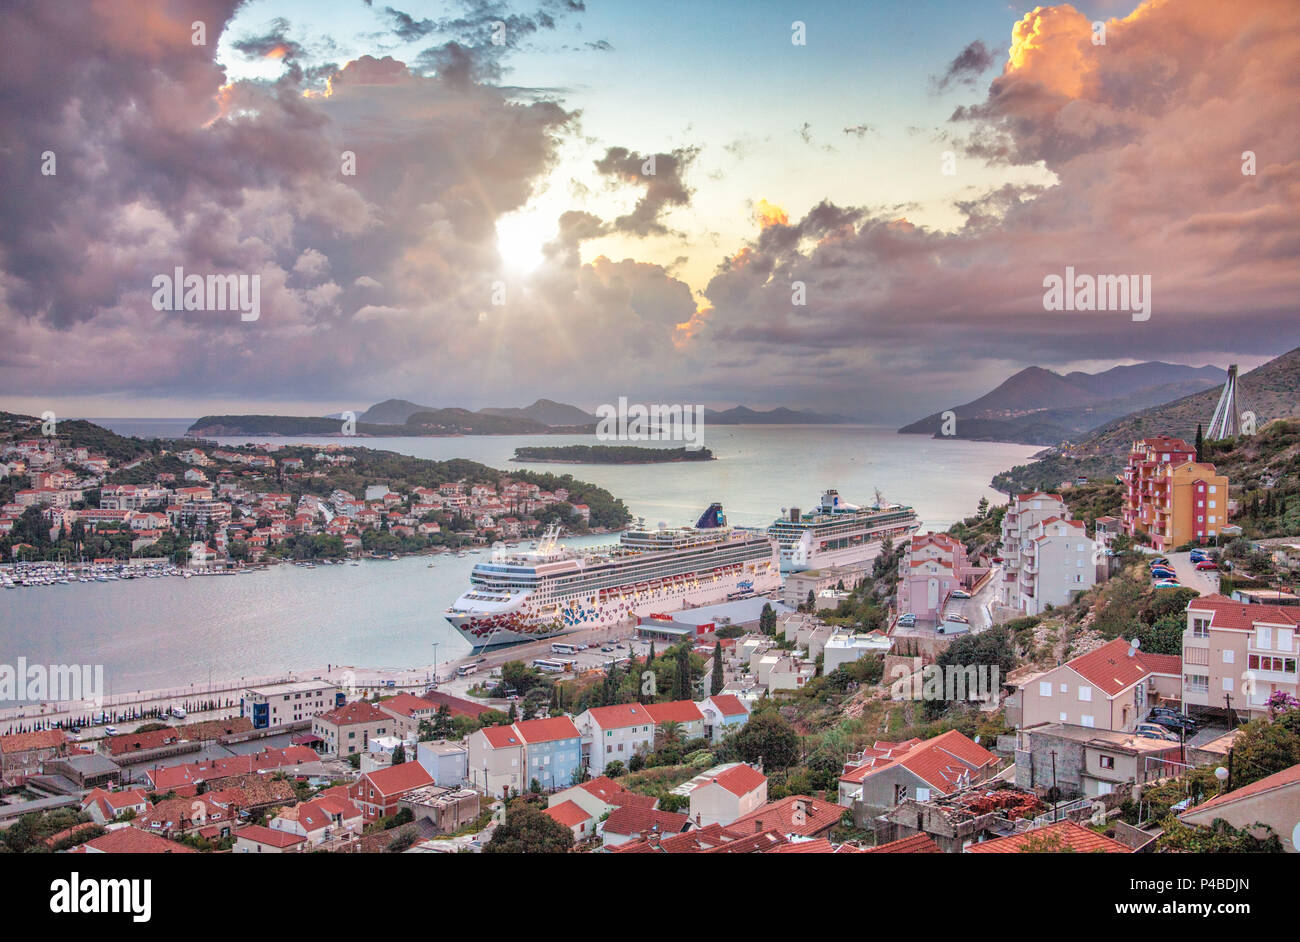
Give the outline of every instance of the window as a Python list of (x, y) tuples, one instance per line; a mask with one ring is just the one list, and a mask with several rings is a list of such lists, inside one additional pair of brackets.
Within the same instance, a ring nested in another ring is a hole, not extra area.
[(931, 796), (931, 792), (929, 788), (918, 787), (916, 791), (916, 800), (919, 802), (928, 802)]
[(1198, 617), (1194, 617), (1192, 621), (1192, 634), (1194, 638), (1208, 638), (1209, 634), (1209, 627), (1210, 623), (1209, 619)]
[(1064, 723), (1068, 722), (1068, 714), (1063, 711), (1059, 713), (1059, 722)]
[(1085, 714), (1081, 716), (1081, 725), (1090, 728), (1095, 726), (1095, 718), (1091, 715)]
[(1223, 663), (1230, 664), (1234, 663), (1235, 652), (1231, 649), (1224, 649), (1222, 652)]
[(1260, 626), (1256, 630), (1256, 647), (1264, 649), (1268, 649), (1272, 648), (1272, 627)]
[(1099, 758), (1099, 762), (1100, 768), (1104, 769), (1113, 770), (1114, 768), (1114, 756), (1102, 755)]
[(1060, 692), (1063, 694), (1068, 693), (1068, 684), (1063, 681), (1060, 685)]
[(1039, 695), (1043, 697), (1051, 697), (1052, 693), (1052, 686), (1050, 682), (1046, 681), (1039, 681)]
[(1078, 690), (1078, 700), (1085, 702), (1091, 702), (1091, 687), (1081, 685)]
[(1222, 687), (1224, 691), (1234, 691), (1234, 678), (1225, 675), (1222, 680)]

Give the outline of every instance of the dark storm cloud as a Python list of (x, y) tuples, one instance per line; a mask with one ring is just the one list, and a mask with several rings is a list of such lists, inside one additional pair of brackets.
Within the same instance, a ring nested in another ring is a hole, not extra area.
[(997, 57), (982, 41), (976, 40), (963, 49), (950, 63), (942, 76), (932, 79), (932, 84), (937, 91), (945, 91), (954, 84), (959, 83), (973, 88), (979, 77), (995, 64)]
[(670, 152), (643, 155), (623, 147), (611, 147), (601, 159), (595, 161), (595, 167), (600, 173), (625, 183), (645, 187), (645, 192), (631, 213), (616, 218), (611, 225), (614, 230), (640, 236), (669, 234), (670, 230), (660, 220), (662, 213), (672, 207), (689, 205), (692, 192), (683, 181), (683, 174), (699, 154), (698, 148), (680, 148)]

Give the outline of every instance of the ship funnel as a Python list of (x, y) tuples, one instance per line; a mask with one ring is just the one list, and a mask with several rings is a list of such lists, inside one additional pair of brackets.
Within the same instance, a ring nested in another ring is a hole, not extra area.
[(695, 525), (697, 529), (709, 529), (721, 527), (725, 525), (725, 518), (722, 511), (722, 503), (715, 502), (710, 504), (708, 508), (701, 516)]

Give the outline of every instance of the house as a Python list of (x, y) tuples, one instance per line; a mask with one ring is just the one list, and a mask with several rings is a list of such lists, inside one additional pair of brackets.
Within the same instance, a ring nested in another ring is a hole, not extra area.
[(949, 535), (940, 533), (926, 533), (912, 536), (900, 562), (897, 592), (899, 613), (913, 613), (919, 622), (937, 622), (940, 614), (952, 591), (970, 586), (978, 573), (984, 571), (970, 565), (964, 544)]
[(998, 589), (1000, 604), (1011, 608), (1023, 609), (1021, 595), (1029, 534), (1039, 523), (1050, 518), (1070, 520), (1070, 512), (1059, 494), (1039, 492), (1016, 495), (1005, 512), (1001, 524), (1002, 581)]
[(307, 838), (299, 834), (255, 824), (249, 824), (237, 830), (234, 835), (236, 839), (233, 849), (233, 853), (271, 853), (276, 854), (305, 852), (310, 849)]
[(403, 692), (378, 703), (378, 707), (394, 719), (393, 734), (403, 739), (411, 738), (418, 733), (419, 725), (422, 720), (432, 720), (439, 709), (438, 704), (409, 693)]
[(415, 789), (433, 784), (433, 779), (418, 762), (405, 762), (364, 773), (350, 789), (350, 797), (360, 808), (367, 823), (396, 814), (401, 796)]
[(1121, 527), (1130, 536), (1146, 534), (1155, 549), (1166, 552), (1189, 542), (1203, 542), (1216, 538), (1228, 523), (1228, 478), (1217, 473), (1213, 464), (1196, 462), (1196, 449), (1183, 440), (1165, 435), (1135, 441), (1132, 445), (1123, 479), (1125, 490)]
[(1236, 829), (1248, 829), (1260, 836), (1265, 832), (1254, 828), (1256, 824), (1268, 826), (1280, 839), (1285, 852), (1297, 854), (1300, 843), (1300, 796), (1300, 763), (1244, 786), (1216, 796), (1179, 814), (1178, 819), (1186, 824), (1207, 827), (1220, 819)]
[(1045, 791), (1055, 785), (1068, 797), (1098, 797), (1110, 794), (1123, 785), (1141, 784), (1167, 777), (1177, 777), (1187, 760), (1179, 743), (1129, 732), (1105, 730), (1053, 723), (1023, 728), (1017, 732), (1016, 781), (1017, 786)]
[(626, 765), (633, 754), (653, 752), (655, 722), (645, 707), (637, 703), (588, 708), (573, 721), (581, 734), (584, 765), (592, 776), (602, 775), (609, 762), (619, 761)]
[(545, 812), (551, 818), (571, 831), (575, 842), (591, 839), (595, 836), (597, 827), (597, 819), (572, 800), (566, 800), (556, 804), (549, 805)]
[(929, 834), (919, 833), (915, 835), (860, 850), (865, 853), (907, 853), (912, 854), (921, 853), (930, 854), (943, 852)]
[(156, 766), (144, 770), (146, 780), (151, 790), (161, 792), (173, 791), (180, 796), (195, 796), (200, 784), (215, 786), (229, 778), (262, 772), (275, 771), (318, 761), (318, 755), (309, 747), (293, 745), (282, 749), (267, 748), (258, 753), (232, 756), (166, 767)]
[(717, 744), (728, 734), (743, 727), (748, 721), (749, 711), (744, 702), (734, 695), (726, 694), (717, 694), (707, 698), (699, 704), (704, 718), (704, 735)]
[(1018, 608), (1028, 615), (1039, 615), (1049, 607), (1059, 607), (1070, 603), (1077, 595), (1092, 588), (1096, 584), (1099, 555), (1095, 541), (1087, 536), (1086, 527), (1083, 522), (1053, 516), (1024, 528), (1021, 535), (1018, 597)]
[(81, 800), (80, 810), (89, 814), (94, 822), (101, 825), (117, 820), (129, 812), (139, 815), (143, 814), (149, 807), (148, 797), (142, 789), (133, 789), (117, 792), (95, 788)]
[(1020, 725), (1026, 727), (1053, 722), (1106, 730), (1132, 731), (1161, 695), (1162, 684), (1166, 695), (1172, 692), (1173, 678), (1182, 674), (1177, 657), (1147, 654), (1120, 637), (1092, 651), (1078, 656), (1052, 669), (1022, 681), (1009, 710), (1019, 709)]
[(869, 654), (886, 655), (892, 647), (892, 640), (886, 635), (878, 631), (866, 633), (837, 632), (830, 635), (823, 644), (823, 675), (829, 674), (842, 665), (856, 662)]
[(165, 799), (150, 807), (144, 812), (131, 820), (130, 826), (169, 838), (176, 838), (213, 825), (228, 829), (231, 823), (232, 813), (214, 802), (207, 794), (189, 797)]
[(452, 834), (465, 828), (474, 823), (480, 814), (481, 800), (477, 792), (469, 788), (448, 788), (435, 785), (430, 785), (409, 791), (400, 799), (399, 808), (411, 810), (415, 822), (422, 831), (431, 835)]
[(864, 757), (857, 765), (847, 765), (839, 780), (838, 803), (845, 807), (855, 807), (858, 802), (867, 808), (886, 810), (909, 798), (924, 802), (936, 795), (946, 795), (990, 778), (997, 770), (999, 760), (995, 755), (954, 729), (926, 741), (898, 744), (899, 748)]
[(285, 807), (269, 823), (269, 828), (304, 837), (309, 847), (316, 848), (328, 843), (348, 843), (361, 834), (364, 823), (363, 811), (351, 799), (339, 794), (326, 794), (307, 801)]
[[(552, 808), (565, 803), (571, 803), (581, 809), (592, 822), (592, 829), (585, 833), (591, 837), (597, 822), (622, 807), (654, 809), (658, 802), (654, 797), (632, 792), (624, 788), (608, 777), (600, 776), (554, 793), (548, 797), (548, 806)], [(566, 814), (572, 818), (572, 811)]]
[(468, 749), (461, 741), (440, 740), (417, 743), (415, 759), (430, 773), (437, 785), (447, 788), (460, 788), (468, 779)]
[(239, 716), (250, 718), (253, 729), (264, 729), (307, 720), (327, 711), (344, 706), (344, 692), (334, 683), (316, 680), (306, 681), (291, 681), (245, 689), (241, 694)]
[(665, 723), (676, 723), (681, 740), (690, 740), (704, 737), (705, 718), (697, 704), (690, 700), (681, 700), (661, 703), (644, 704), (645, 710), (650, 716), (656, 728), (656, 733), (661, 735)]
[(39, 772), (40, 764), (49, 759), (67, 754), (69, 740), (61, 730), (41, 730), (25, 733), (17, 733), (0, 736), (0, 778), (5, 779)]
[(726, 825), (763, 806), (767, 800), (767, 778), (760, 770), (744, 763), (728, 763), (713, 768), (674, 789), (673, 793), (689, 797), (690, 820), (699, 827), (715, 824)]
[(687, 815), (632, 805), (624, 805), (613, 810), (603, 824), (602, 833), (603, 847), (613, 847), (631, 841), (643, 839), (651, 835), (668, 836), (682, 833), (691, 827), (691, 819)]
[(522, 792), (536, 784), (544, 791), (553, 791), (571, 783), (580, 776), (583, 746), (578, 729), (568, 716), (516, 722), (507, 726), (486, 727), (471, 734), (467, 740), (470, 783), (490, 795), (503, 795), (513, 790)]
[(965, 849), (965, 853), (1016, 853), (1039, 852), (1112, 853), (1133, 853), (1133, 848), (1073, 822), (1063, 821), (1011, 835), (968, 845)]
[(846, 810), (836, 803), (810, 797), (806, 795), (792, 795), (763, 805), (727, 825), (730, 831), (758, 833), (775, 830), (789, 840), (824, 838), (840, 823)]
[(342, 756), (366, 753), (370, 738), (390, 735), (394, 728), (394, 717), (364, 700), (358, 700), (314, 717), (312, 723), (312, 733), (322, 741), (324, 754)]
[(1187, 626), (1183, 634), (1182, 700), (1185, 708), (1229, 707), (1244, 719), (1267, 714), (1269, 697), (1299, 695), (1297, 666), (1300, 661), (1300, 607), (1242, 603), (1218, 594), (1195, 598), (1187, 608)]

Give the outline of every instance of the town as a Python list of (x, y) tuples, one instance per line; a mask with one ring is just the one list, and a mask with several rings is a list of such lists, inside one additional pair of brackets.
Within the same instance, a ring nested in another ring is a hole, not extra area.
[[(67, 721), (19, 720), (0, 740), (0, 840), (10, 849), (81, 853), (518, 852), (682, 853), (1295, 852), (1294, 809), (1300, 797), (1300, 691), (1297, 687), (1300, 537), (1265, 537), (1289, 502), (1275, 468), (1298, 459), (1300, 421), (1275, 420), (1253, 437), (1189, 442), (1162, 434), (1133, 441), (1123, 471), (1111, 480), (1074, 479), (979, 510), (946, 532), (919, 532), (859, 563), (786, 573), (781, 592), (686, 609), (462, 659), (448, 673), (385, 679), (359, 671), (278, 678), (164, 707), (164, 699)], [(25, 438), (6, 448), (9, 475), (30, 477), (14, 502), (56, 533), (130, 527), (136, 515), (211, 539), (190, 541), (186, 568), (258, 561), (294, 537), (371, 535), (420, 536), (433, 519), (460, 520), (471, 540), (513, 523), (530, 526), (572, 494), (512, 480), (497, 487), (458, 481), (403, 492), (333, 488), (321, 496), (254, 491), (244, 481), (271, 473), (328, 488), (327, 467), (351, 464), (345, 450), (325, 448), (305, 459), (266, 449), (186, 449), (174, 455), (186, 471), (141, 485), (106, 484), (113, 464), (85, 451)], [(99, 508), (83, 510), (90, 490), (99, 490)]]

